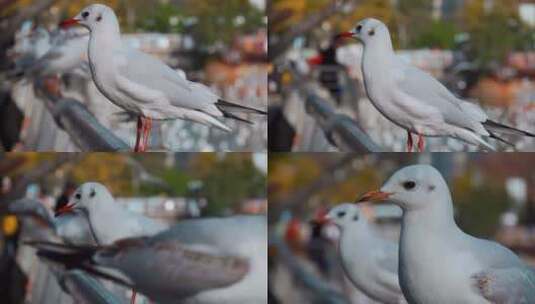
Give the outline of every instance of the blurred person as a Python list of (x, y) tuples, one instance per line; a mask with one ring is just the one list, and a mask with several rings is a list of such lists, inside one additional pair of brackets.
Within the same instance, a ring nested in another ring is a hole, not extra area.
[(320, 66), (319, 81), (331, 94), (336, 101), (338, 106), (340, 104), (342, 93), (342, 89), (340, 83), (339, 75), (338, 73), (339, 69), (344, 67), (337, 61), (337, 50), (340, 45), (341, 40), (337, 37), (333, 37), (326, 48), (320, 48), (317, 56), (307, 59), (310, 66)]
[(317, 266), (321, 274), (325, 277), (329, 277), (330, 269), (330, 265), (327, 254), (326, 249), (328, 248), (330, 241), (324, 236), (323, 231), (325, 224), (317, 219), (323, 218), (327, 214), (327, 210), (324, 208), (319, 208), (314, 217), (317, 220), (310, 221), (311, 229), (311, 234), (310, 239), (307, 245), (307, 251), (310, 258)]

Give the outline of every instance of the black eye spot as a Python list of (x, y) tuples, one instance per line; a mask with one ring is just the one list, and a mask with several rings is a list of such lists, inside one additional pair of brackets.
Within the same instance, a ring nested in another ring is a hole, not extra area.
[(374, 29), (371, 30), (367, 33), (371, 36), (373, 36), (375, 33)]
[(82, 16), (85, 20), (90, 14), (89, 12), (83, 12), (82, 15)]
[(402, 184), (402, 186), (407, 190), (411, 190), (415, 188), (416, 184), (414, 181), (407, 181)]
[(79, 193), (78, 192), (75, 196), (76, 199), (81, 199), (81, 194)]
[(357, 221), (359, 218), (358, 214), (356, 214), (353, 218), (354, 221)]
[(359, 34), (362, 28), (362, 25), (358, 25), (356, 29), (356, 30)]
[(100, 22), (102, 19), (102, 15), (99, 15), (96, 20), (98, 22)]
[(432, 191), (436, 188), (435, 187), (434, 185), (430, 185), (429, 187), (428, 185), (428, 190), (431, 191)]
[(96, 194), (95, 189), (91, 189), (90, 196), (90, 198), (93, 198)]
[(346, 212), (344, 211), (339, 211), (337, 214), (338, 217), (341, 218), (345, 216)]

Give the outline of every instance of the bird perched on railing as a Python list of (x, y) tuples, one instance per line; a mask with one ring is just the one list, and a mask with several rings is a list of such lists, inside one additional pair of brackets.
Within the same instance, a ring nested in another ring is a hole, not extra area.
[(135, 151), (144, 151), (147, 147), (153, 119), (161, 120), (180, 119), (190, 120), (226, 131), (231, 130), (216, 118), (224, 117), (250, 123), (234, 113), (245, 113), (268, 114), (264, 111), (224, 101), (203, 84), (192, 82), (182, 77), (161, 61), (142, 52), (122, 46), (119, 23), (113, 10), (105, 5), (95, 4), (85, 8), (75, 17), (63, 22), (62, 26), (80, 25), (89, 29), (91, 36), (88, 49), (90, 67), (94, 82), (103, 95), (107, 97), (110, 101), (129, 112), (135, 113), (138, 117), (138, 124)]
[(489, 137), (510, 144), (495, 132), (535, 137), (533, 133), (508, 126), (491, 120), (485, 112), (477, 105), (460, 99), (455, 96), (445, 87), (430, 75), (413, 66), (406, 64), (395, 55), (387, 26), (377, 19), (368, 18), (359, 22), (352, 31), (341, 33), (338, 37), (356, 38), (363, 42), (364, 48), (362, 58), (362, 67), (364, 83), (368, 97), (378, 111), (395, 124), (407, 130), (407, 150), (411, 152), (413, 144), (412, 137), (413, 133), (418, 135), (418, 149), (423, 152), (424, 146), (424, 136), (448, 136), (495, 151), (494, 147), (482, 138)]

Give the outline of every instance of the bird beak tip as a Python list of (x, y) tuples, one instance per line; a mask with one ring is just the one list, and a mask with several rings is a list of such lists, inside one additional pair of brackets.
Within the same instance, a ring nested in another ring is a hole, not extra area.
[(359, 198), (355, 201), (355, 203), (368, 202), (379, 202), (383, 201), (388, 200), (392, 193), (378, 190), (373, 190), (375, 191), (370, 191), (365, 193)]
[(70, 27), (75, 25), (79, 25), (79, 20), (75, 18), (70, 18), (72, 19), (69, 19), (62, 21), (59, 25), (60, 28), (65, 28)]
[(337, 39), (346, 38), (351, 38), (355, 35), (351, 32), (343, 32), (338, 34), (334, 37)]
[(57, 217), (67, 213), (72, 213), (74, 208), (74, 204), (68, 204), (62, 207), (57, 210), (56, 211), (54, 216)]

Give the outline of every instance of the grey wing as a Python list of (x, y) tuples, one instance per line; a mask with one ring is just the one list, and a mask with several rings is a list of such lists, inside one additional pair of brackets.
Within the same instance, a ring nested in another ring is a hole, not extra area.
[(492, 303), (515, 304), (522, 304), (535, 303), (535, 273), (533, 269), (526, 267), (511, 267), (509, 268), (493, 268), (482, 271), (471, 276), (474, 290), (483, 297)]
[(205, 290), (229, 286), (241, 280), (249, 271), (249, 264), (248, 259), (219, 253), (216, 249), (206, 246), (202, 248), (183, 244), (176, 240), (158, 240), (143, 238), (133, 238), (119, 241), (107, 250), (102, 251), (94, 258), (99, 264), (118, 269), (129, 277), (129, 278), (139, 290), (151, 296), (151, 293), (160, 294), (176, 297), (187, 297)]
[[(205, 101), (201, 98), (195, 98), (195, 84), (189, 81), (164, 63), (157, 59), (140, 51), (132, 49), (127, 49), (118, 54), (119, 57), (117, 65), (120, 75), (129, 81), (152, 90), (163, 93), (167, 100), (174, 105), (191, 109), (203, 109)], [(217, 98), (213, 102), (217, 102)], [(138, 99), (133, 96), (134, 99)]]
[(476, 105), (461, 100), (456, 97), (443, 85), (437, 80), (430, 75), (412, 66), (403, 66), (400, 70), (402, 74), (399, 79), (398, 86), (403, 92), (416, 99), (438, 109), (442, 115), (445, 122), (475, 131), (481, 131), (481, 127), (478, 123), (485, 121), (487, 117), (485, 113)]

